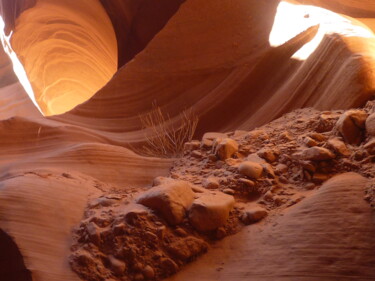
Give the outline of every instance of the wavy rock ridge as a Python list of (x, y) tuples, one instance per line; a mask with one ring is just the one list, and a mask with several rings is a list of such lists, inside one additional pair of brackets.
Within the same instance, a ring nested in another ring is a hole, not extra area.
[[(180, 123), (180, 112), (190, 108), (199, 118), (197, 138), (210, 131), (252, 130), (298, 108), (313, 107), (319, 110), (347, 109), (361, 106), (374, 95), (374, 20), (375, 8), (371, 1), (289, 1), (221, 0), (219, 5), (215, 0), (158, 1), (55, 0), (0, 0), (1, 15), (4, 22), (3, 43), (13, 59), (18, 58), (31, 86), (24, 90), (11, 71), (11, 62), (4, 54), (0, 53), (0, 148), (0, 229), (12, 238), (34, 280), (80, 280), (68, 265), (73, 227), (78, 225), (84, 213), (88, 200), (108, 191), (119, 191), (131, 194), (150, 184), (155, 176), (167, 176), (174, 160), (139, 156), (129, 148), (139, 148), (153, 133), (143, 127), (139, 115), (150, 112), (154, 102), (172, 118), (165, 126), (167, 131)], [(249, 242), (247, 230), (226, 239), (203, 259), (174, 278), (189, 278), (199, 271), (202, 280), (243, 280), (250, 277), (261, 280), (276, 277), (287, 280), (291, 277), (323, 279), (375, 277), (370, 266), (374, 259), (363, 245), (353, 238), (358, 233), (372, 250), (374, 240), (364, 234), (374, 232), (369, 207), (359, 198), (366, 180), (359, 176), (347, 175), (329, 182), (278, 221), (278, 227), (266, 226), (263, 232), (251, 229), (255, 242)], [(353, 245), (358, 253), (357, 267), (353, 267), (347, 260), (337, 260), (337, 252), (329, 252), (329, 258), (322, 258), (322, 249), (312, 246), (324, 240), (332, 248), (341, 240)], [(291, 267), (288, 259), (276, 260), (264, 253), (264, 259), (276, 264), (264, 266), (249, 252), (260, 252), (289, 253), (293, 257), (304, 257), (297, 270)], [(295, 229), (315, 233), (301, 241), (287, 235), (266, 246), (270, 236), (277, 238), (279, 233), (291, 233)], [(211, 271), (219, 263), (215, 256), (229, 260), (224, 271)], [(314, 47), (304, 59), (295, 55), (307, 46)], [(308, 224), (297, 224), (302, 215), (311, 214)], [(312, 269), (317, 266), (324, 268), (319, 276)], [(270, 37), (273, 32), (281, 36), (273, 43)], [(326, 236), (328, 232), (336, 234), (335, 242)], [(13, 61), (15, 70), (20, 78), (20, 66)], [(350, 217), (348, 221), (336, 221), (337, 217)], [(296, 249), (284, 248), (295, 241)], [(345, 237), (343, 229), (352, 229)], [(332, 13), (318, 7), (329, 8)], [(237, 250), (230, 250), (229, 243)], [(323, 220), (325, 231), (320, 227)], [(349, 204), (354, 208), (344, 209)], [(319, 209), (327, 210), (323, 215)]]

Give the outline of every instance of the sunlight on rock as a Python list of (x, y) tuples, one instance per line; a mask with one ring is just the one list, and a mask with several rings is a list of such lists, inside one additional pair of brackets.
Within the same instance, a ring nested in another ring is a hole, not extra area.
[(354, 22), (354, 20), (322, 8), (306, 5), (299, 5), (283, 1), (279, 4), (273, 27), (269, 39), (271, 46), (276, 47), (281, 45), (312, 26), (319, 25), (319, 30), (315, 38), (305, 45), (292, 56), (294, 58), (300, 60), (306, 60), (317, 48), (325, 35), (337, 33), (347, 37), (360, 37), (369, 38), (374, 37), (374, 33), (368, 28), (358, 22)]
[(11, 60), (13, 65), (13, 69), (19, 80), (22, 85), (32, 101), (41, 113), (42, 112), (37, 102), (36, 102), (34, 94), (33, 89), (28, 78), (25, 70), (22, 64), (18, 58), (16, 53), (15, 53), (11, 47), (10, 43), (10, 39), (13, 33), (12, 31), (8, 36), (5, 33), (5, 24), (3, 19), (0, 15), (0, 35), (2, 44), (5, 51), (7, 53)]

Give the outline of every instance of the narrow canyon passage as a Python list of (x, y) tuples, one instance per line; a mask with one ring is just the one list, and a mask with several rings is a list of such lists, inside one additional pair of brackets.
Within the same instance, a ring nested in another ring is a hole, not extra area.
[(0, 53), (0, 281), (32, 281), (229, 280), (375, 280), (375, 164), (375, 2), (370, 0), (266, 0), (60, 0), (0, 0), (0, 36), (3, 48)]

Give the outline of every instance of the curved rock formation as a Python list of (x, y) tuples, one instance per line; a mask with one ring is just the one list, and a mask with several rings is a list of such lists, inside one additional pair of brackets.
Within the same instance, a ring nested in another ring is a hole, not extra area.
[(137, 0), (127, 1), (115, 0), (100, 0), (111, 20), (116, 33), (118, 50), (118, 64), (119, 68), (129, 61), (137, 54), (144, 49), (149, 42), (164, 26), (171, 17), (185, 0), (164, 0), (160, 1), (144, 0), (141, 1)]
[(296, 0), (300, 3), (306, 5), (314, 5), (326, 8), (333, 11), (347, 15), (352, 17), (361, 18), (367, 18), (375, 16), (375, 3), (370, 0), (361, 0), (357, 1), (345, 0), (335, 0), (331, 1), (317, 0)]
[(29, 95), (35, 94), (35, 99), (44, 114), (48, 115), (66, 112), (89, 98), (107, 82), (115, 72), (117, 67), (117, 50), (115, 34), (111, 23), (101, 4), (97, 1), (66, 1), (62, 2), (50, 1), (38, 1), (35, 6), (22, 13), (17, 19), (16, 31), (11, 36), (11, 47), (23, 65), (25, 69), (33, 90)]
[[(373, 31), (375, 12), (372, 1), (309, 1), (207, 0), (120, 1), (100, 0), (20, 0), (14, 1), (0, 0), (1, 15), (4, 22), (3, 44), (13, 61), (13, 66), (26, 90), (21, 87), (10, 70), (10, 62), (0, 53), (0, 229), (12, 238), (32, 275), (33, 280), (80, 280), (69, 268), (68, 260), (72, 238), (72, 230), (83, 217), (88, 200), (105, 192), (132, 194), (149, 185), (156, 176), (167, 176), (174, 160), (139, 156), (130, 149), (139, 149), (155, 132), (144, 127), (139, 116), (149, 112), (155, 104), (170, 117), (162, 126), (167, 132), (181, 123), (181, 112), (187, 108), (200, 117), (196, 137), (208, 131), (230, 132), (240, 129), (249, 130), (267, 123), (294, 109), (312, 106), (319, 110), (345, 109), (361, 106), (374, 96), (375, 38)], [(200, 274), (202, 280), (243, 280), (247, 278), (264, 279), (317, 278), (331, 280), (343, 277), (356, 278), (374, 277), (374, 229), (370, 208), (361, 198), (366, 180), (359, 175), (347, 174), (330, 181), (303, 202), (275, 220), (275, 226), (255, 226), (219, 243), (218, 247), (201, 260), (176, 276), (175, 280), (193, 279), (191, 274)], [(361, 146), (353, 148), (352, 158), (362, 165), (362, 160), (371, 162), (369, 153)], [(323, 127), (331, 126), (333, 121), (323, 114), (319, 117)], [(205, 162), (198, 150), (192, 156)], [(258, 137), (267, 145), (267, 138), (259, 133)], [(244, 179), (243, 183), (253, 187), (254, 182)], [(345, 15), (336, 14), (319, 7), (325, 7)], [(289, 137), (287, 132), (280, 133), (280, 139)], [(0, 234), (0, 243), (10, 239)], [(222, 261), (227, 264), (216, 272)], [(324, 243), (327, 251), (316, 245)], [(355, 267), (348, 258), (358, 261)], [(217, 165), (230, 165), (230, 160)], [(318, 274), (315, 269), (321, 265), (322, 269)], [(240, 150), (234, 156), (243, 157)], [(294, 150), (287, 155), (292, 160)], [(347, 248), (345, 243), (353, 244), (352, 248)]]
[[(182, 5), (177, 13), (166, 26), (135, 59), (119, 70), (115, 77), (90, 100), (64, 115), (57, 117), (59, 120), (105, 131), (109, 129), (128, 133), (129, 138), (140, 127), (137, 115), (149, 111), (154, 100), (165, 111), (175, 117), (183, 108), (192, 108), (200, 116), (199, 133), (211, 130), (216, 131), (227, 131), (237, 128), (252, 128), (270, 121), (295, 108), (312, 106), (321, 109), (358, 107), (373, 95), (374, 81), (372, 70), (374, 66), (373, 47), (374, 38), (372, 32), (361, 25), (355, 28), (358, 23), (339, 16), (334, 17), (329, 29), (314, 26), (324, 19), (325, 11), (317, 8), (311, 19), (301, 26), (300, 19), (304, 17), (304, 9), (292, 9), (295, 16), (291, 24), (302, 28), (291, 34), (287, 34), (279, 46), (271, 47), (269, 41), (270, 32), (283, 22), (274, 19), (279, 5), (278, 0), (261, 4), (250, 1), (222, 1), (219, 6), (210, 1), (203, 3), (192, 0)], [(315, 50), (305, 61), (293, 59), (293, 55), (316, 36), (320, 37)], [(94, 111), (97, 119), (94, 125), (89, 121), (90, 113)], [(331, 30), (336, 27), (338, 34)], [(113, 99), (118, 102), (113, 106)]]

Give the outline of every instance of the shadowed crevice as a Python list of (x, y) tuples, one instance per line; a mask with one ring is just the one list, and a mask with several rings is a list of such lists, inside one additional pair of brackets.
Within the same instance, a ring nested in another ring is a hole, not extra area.
[(17, 246), (9, 235), (7, 235), (4, 231), (0, 230), (0, 281), (32, 281), (31, 273), (26, 267), (24, 263), (23, 258)]

